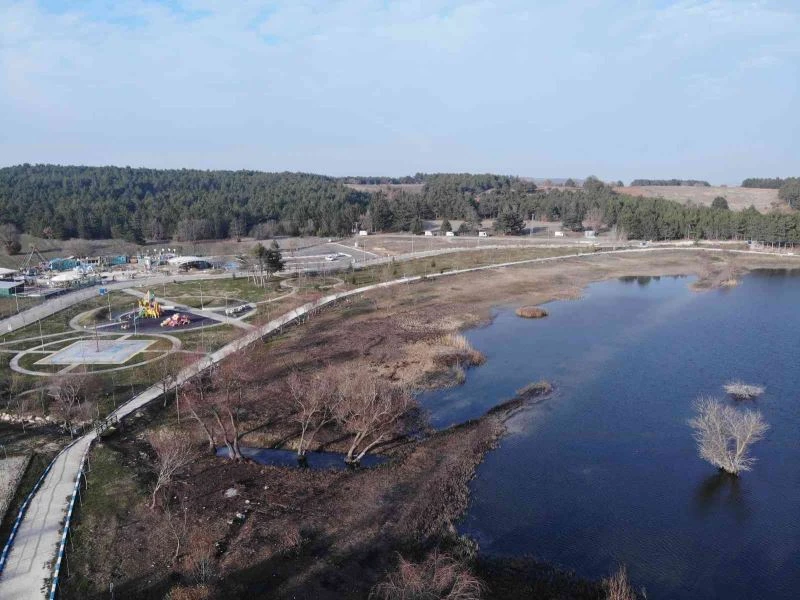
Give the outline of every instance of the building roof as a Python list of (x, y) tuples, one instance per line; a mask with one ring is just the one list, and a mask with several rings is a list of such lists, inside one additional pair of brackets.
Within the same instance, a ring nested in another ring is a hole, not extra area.
[(12, 289), (17, 287), (21, 287), (24, 285), (23, 282), (15, 281), (0, 281), (0, 289)]
[(168, 263), (172, 265), (179, 266), (191, 263), (200, 262), (209, 262), (208, 258), (193, 256), (183, 256), (169, 259)]
[(17, 273), (17, 270), (4, 268), (0, 268), (0, 277), (3, 277), (11, 275)]

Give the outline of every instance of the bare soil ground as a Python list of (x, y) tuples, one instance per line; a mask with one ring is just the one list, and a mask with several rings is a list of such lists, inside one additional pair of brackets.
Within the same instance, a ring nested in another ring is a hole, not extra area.
[(676, 186), (649, 186), (631, 187), (614, 188), (616, 191), (634, 196), (659, 197), (680, 202), (685, 204), (691, 201), (699, 205), (710, 206), (716, 196), (722, 196), (726, 198), (731, 210), (743, 210), (753, 206), (760, 212), (765, 213), (775, 210), (788, 210), (786, 203), (778, 199), (778, 189), (766, 189), (716, 186), (706, 187)]
[[(172, 406), (163, 412), (158, 403), (127, 424), (124, 431), (95, 449), (83, 507), (79, 510), (70, 560), (71, 574), (63, 581), (62, 598), (105, 598), (111, 582), (119, 598), (161, 598), (172, 588), (174, 598), (367, 598), (373, 585), (396, 566), (398, 553), (415, 558), (437, 547), (466, 561), (487, 585), (486, 598), (603, 598), (599, 584), (581, 581), (532, 560), (498, 561), (475, 555), (475, 546), (455, 534), (452, 524), (468, 505), (468, 483), (485, 453), (501, 440), (505, 416), (502, 411), (423, 438), (396, 439), (378, 449), (391, 460), (375, 469), (348, 471), (311, 471), (232, 462), (206, 454), (181, 472), (171, 491), (174, 513), (147, 509), (148, 490), (154, 478), (153, 455), (143, 433), (154, 423), (177, 427)], [(582, 258), (454, 276), (365, 295), (326, 311), (263, 345), (252, 346), (253, 363), (265, 366), (259, 375), (263, 414), (254, 416), (242, 444), (291, 447), (297, 433), (280, 382), (294, 369), (308, 372), (329, 364), (356, 364), (397, 383), (421, 387), (454, 383), (449, 362), (442, 359), (441, 336), (487, 321), (494, 305), (540, 304), (555, 299), (578, 298), (588, 282), (620, 276), (699, 274), (711, 277), (735, 264), (738, 274), (753, 268), (798, 268), (792, 257), (714, 255), (673, 251), (618, 255), (598, 254)], [(332, 450), (342, 449), (345, 439), (333, 427), (314, 446)], [(176, 560), (171, 559), (179, 536), (183, 540)]]

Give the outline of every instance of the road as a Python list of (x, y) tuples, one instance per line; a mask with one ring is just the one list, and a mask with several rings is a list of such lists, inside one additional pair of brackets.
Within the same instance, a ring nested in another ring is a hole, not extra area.
[[(6, 566), (0, 578), (0, 598), (27, 599), (43, 598), (43, 581), (52, 575), (48, 565), (54, 558), (62, 534), (61, 527), (75, 482), (81, 470), (84, 454), (95, 437), (95, 432), (90, 432), (60, 454), (39, 490), (33, 498), (13, 543)], [(255, 342), (265, 335), (336, 300), (377, 289), (419, 281), (422, 277), (408, 277), (330, 295), (302, 306), (248, 333), (183, 370), (178, 377), (178, 384), (182, 383), (198, 372)], [(541, 263), (612, 254), (631, 254), (658, 251), (695, 251), (724, 252), (720, 249), (704, 248), (673, 248), (652, 247), (599, 253), (589, 251), (583, 254), (522, 260), (433, 274), (428, 279), (519, 265)], [(161, 385), (155, 384), (112, 413), (112, 417), (122, 418), (161, 396)], [(727, 251), (747, 254), (747, 251)]]

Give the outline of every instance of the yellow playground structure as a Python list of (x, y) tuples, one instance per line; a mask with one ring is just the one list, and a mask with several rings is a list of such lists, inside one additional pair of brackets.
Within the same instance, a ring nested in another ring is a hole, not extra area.
[(160, 318), (163, 313), (162, 307), (155, 299), (154, 293), (150, 289), (146, 296), (139, 300), (138, 305), (139, 312), (138, 313), (138, 318)]

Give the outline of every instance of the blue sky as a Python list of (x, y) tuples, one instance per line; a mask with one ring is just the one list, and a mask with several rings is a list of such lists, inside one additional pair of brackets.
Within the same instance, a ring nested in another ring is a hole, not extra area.
[(331, 174), (397, 175), (439, 171), (495, 172), (537, 177), (597, 176), (607, 179), (678, 177), (737, 184), (744, 176), (800, 176), (800, 1), (501, 0), (228, 0), (112, 1), (0, 0), (0, 164), (45, 163), (310, 171)]

